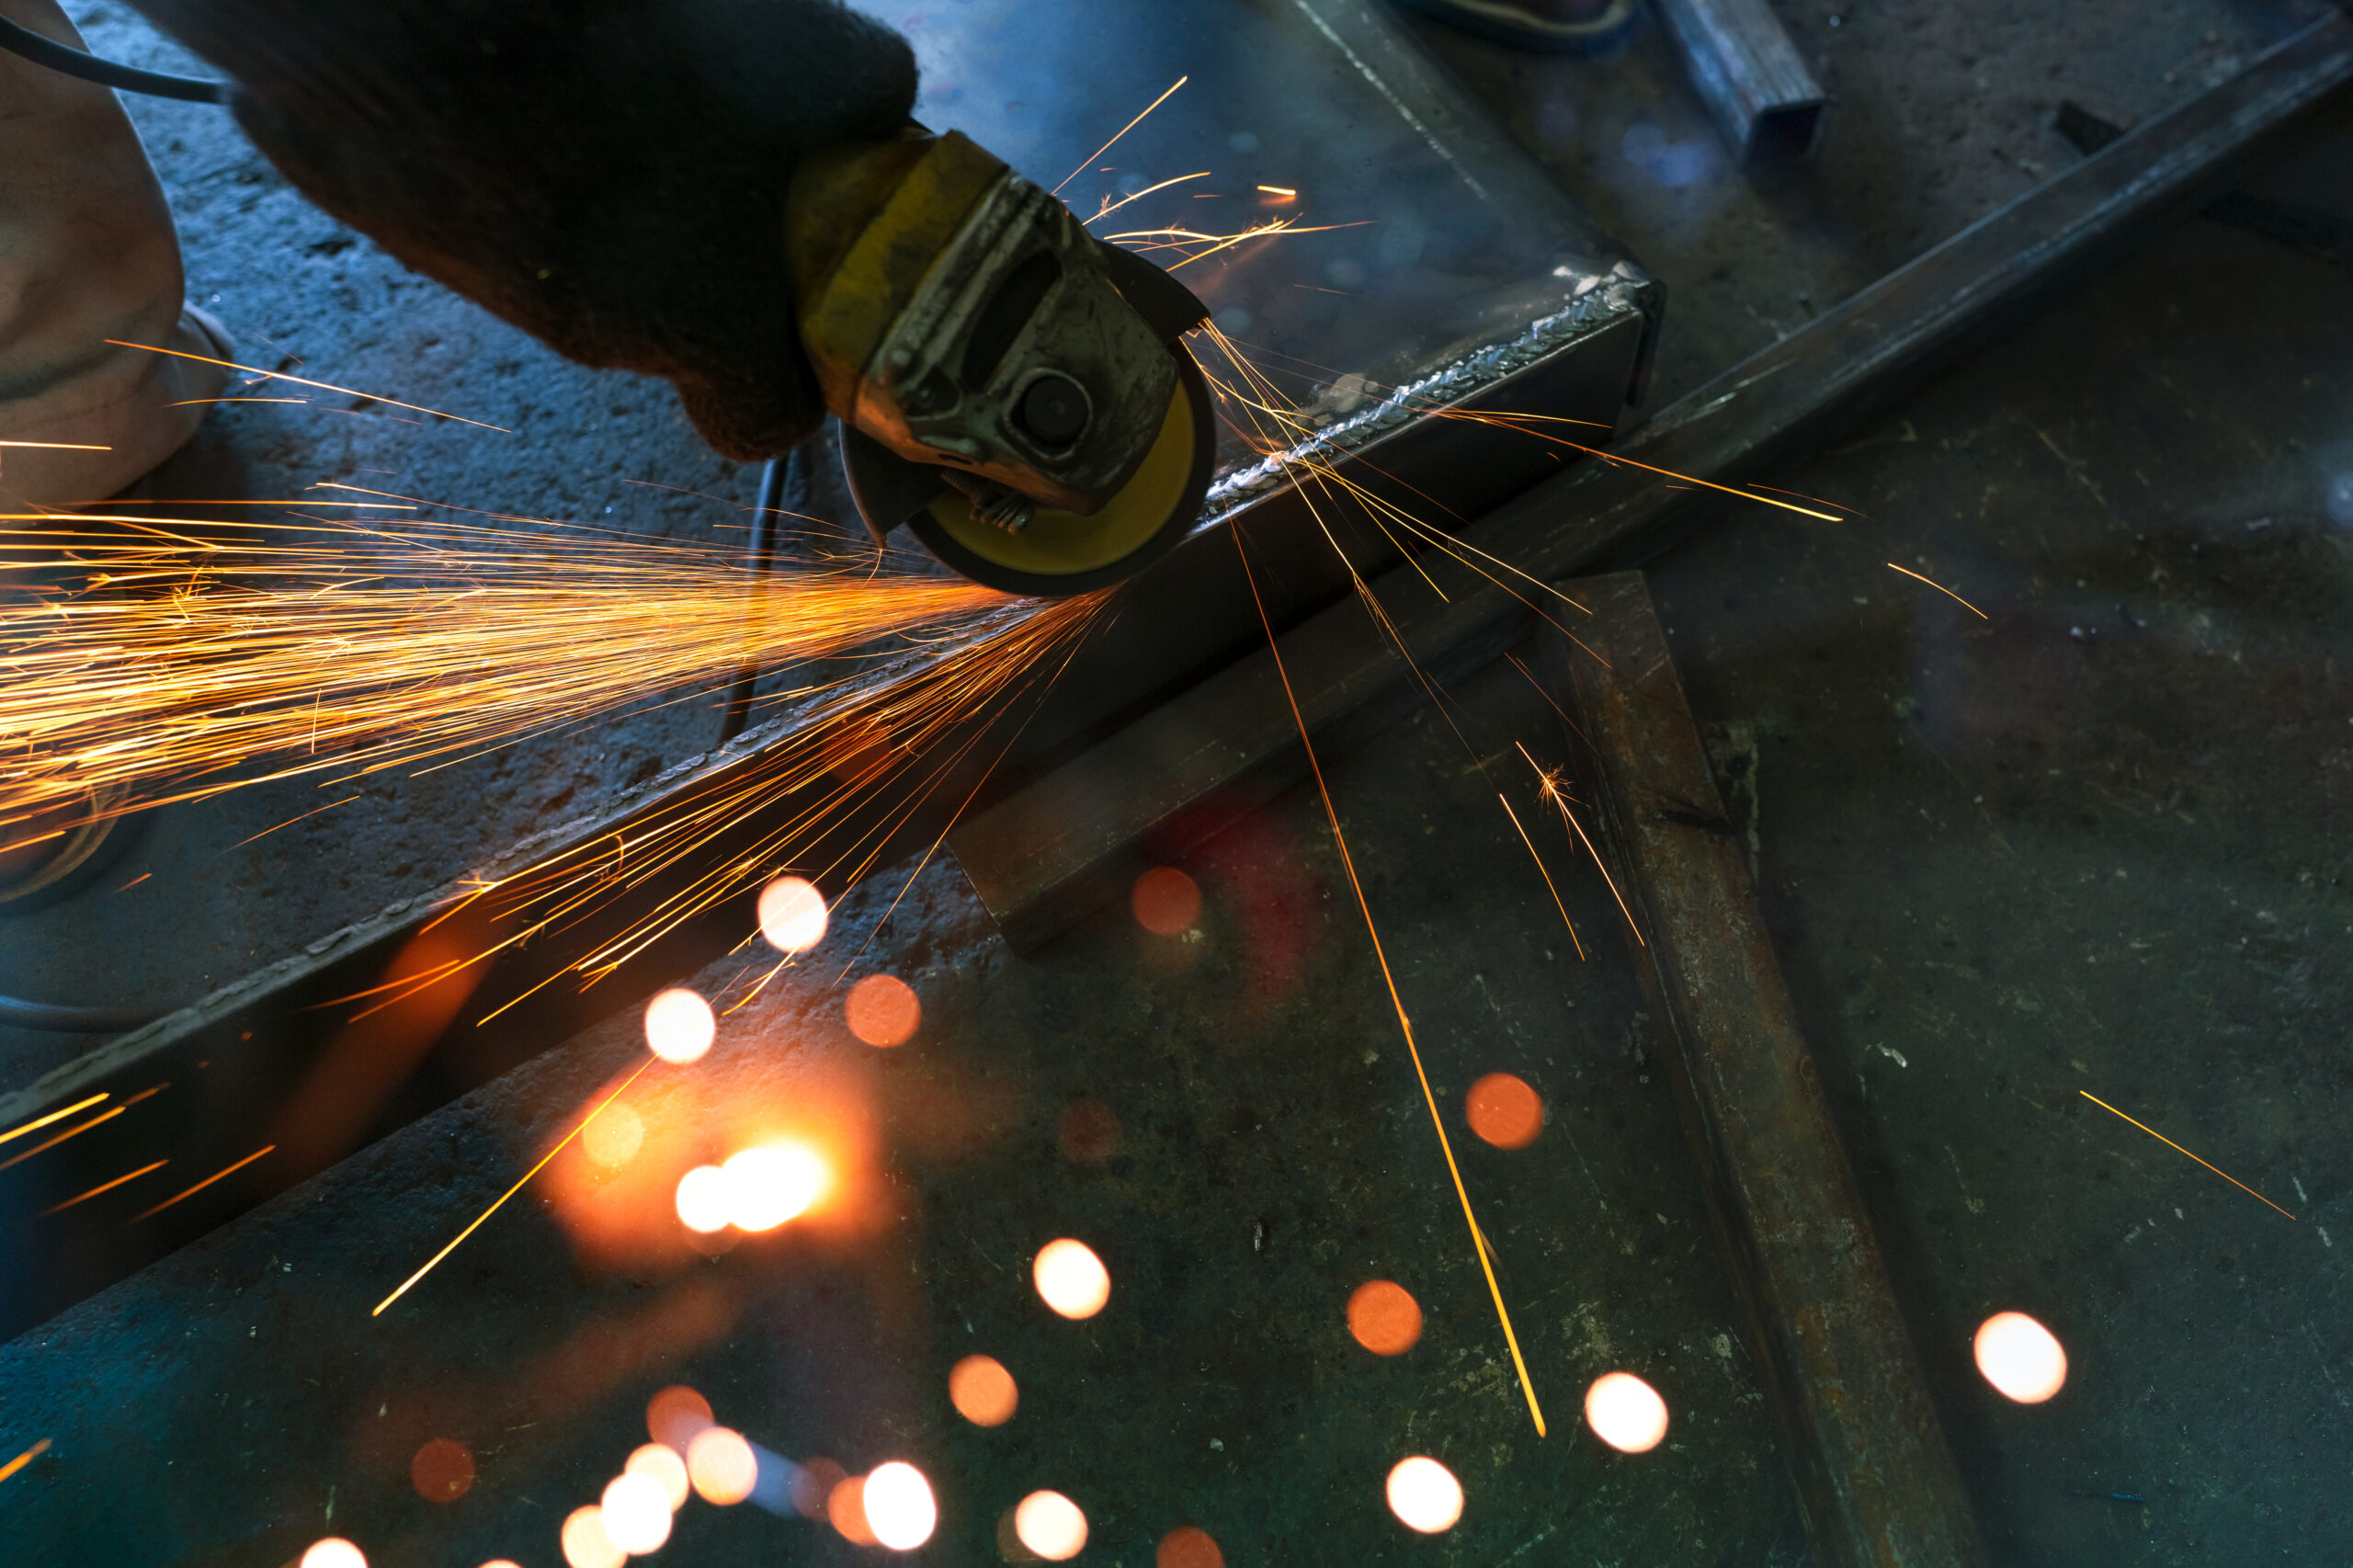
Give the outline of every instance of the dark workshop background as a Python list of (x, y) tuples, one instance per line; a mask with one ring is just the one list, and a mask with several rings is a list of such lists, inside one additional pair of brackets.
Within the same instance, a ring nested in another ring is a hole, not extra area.
[[(330, 1530), (363, 1540), (374, 1563), (557, 1562), (556, 1527), (641, 1442), (646, 1394), (682, 1381), (770, 1449), (849, 1464), (924, 1453), (944, 1509), (926, 1562), (995, 1562), (997, 1514), (1034, 1485), (1083, 1498), (1097, 1533), (1083, 1561), (1141, 1567), (1171, 1525), (1208, 1525), (1233, 1562), (1798, 1564), (1806, 1546), (1631, 973), (1608, 941), (1583, 965), (1452, 732), (1414, 721), (1336, 763), (1333, 786), (1448, 1105), (1482, 1072), (1517, 1072), (1545, 1095), (1552, 1121), (1530, 1151), (1467, 1150), (1553, 1432), (1531, 1432), (1314, 794), (1290, 792), (1188, 861), (1208, 899), (1196, 937), (1153, 938), (1115, 912), (1032, 957), (1007, 952), (949, 864), (880, 877), (837, 910), (837, 935), (918, 988), (923, 1032), (874, 1070), (886, 1094), (956, 1100), (962, 1131), (896, 1167), (894, 1230), (864, 1252), (781, 1239), (653, 1270), (592, 1267), (539, 1202), (504, 1211), (394, 1313), (366, 1309), (494, 1198), (592, 1091), (641, 1051), (630, 1017), (567, 1042), (0, 1350), (0, 1460), (44, 1435), (53, 1450), (0, 1486), (0, 1556), (12, 1562), (279, 1564)], [(1773, 484), (1854, 509), (1843, 522), (1726, 507), (1649, 568), (1695, 715), (1754, 785), (1741, 801), (1771, 933), (1995, 1560), (2038, 1566), (2353, 1562), (2353, 269), (2327, 254), (2194, 219)], [(1818, 160), (1761, 174), (1734, 169), (1654, 24), (1598, 59), (1524, 56), (1418, 21), (1414, 30), (1666, 287), (1655, 399), (1665, 403), (2070, 164), (2061, 101), (2128, 126), (2223, 76), (2319, 6), (2283, 0), (1784, 0), (1778, 9), (1834, 99)], [(521, 430), (506, 440), (393, 422), (382, 409), (226, 405), (156, 480), (159, 494), (282, 496), (325, 479), (682, 539), (736, 539), (757, 476), (701, 449), (662, 383), (580, 370), (396, 264), (294, 195), (216, 108), (130, 99), (180, 223), (191, 287), (256, 358)], [(189, 998), (466, 869), (711, 743), (720, 714), (687, 702), (422, 777), (374, 777), (361, 802), (243, 843), (317, 803), (300, 781), (158, 812), (102, 884), (0, 928), (0, 992), (76, 1000)], [(861, 1061), (821, 966), (795, 970), (727, 1025), (711, 1073), (732, 1094), (789, 1097)], [(690, 1506), (666, 1554), (682, 1563), (870, 1561), (820, 1525)], [(2050, 1405), (2011, 1406), (1977, 1379), (1968, 1337), (2002, 1307), (2034, 1312), (2068, 1345), (2074, 1375)], [(1103, 1235), (1115, 1307), (1084, 1329), (1044, 1320), (1021, 1276), (1040, 1239)], [(1574, 1418), (1584, 1383), (1620, 1366), (1668, 1392), (1675, 1436), (1640, 1460), (1601, 1450)], [(2244, 188), (2353, 219), (2353, 133), (2320, 127)], [(1457, 1531), (1413, 1539), (1380, 1506), (1380, 1475), (1406, 1451), (1445, 1457), (1472, 1498)], [(1377, 1273), (1409, 1283), (1431, 1319), (1411, 1356), (1375, 1364), (1339, 1328), (1347, 1286)], [(1002, 1434), (963, 1427), (941, 1397), (946, 1366), (979, 1347), (1022, 1371), (1023, 1412)], [(96, 50), (142, 64), (196, 70), (119, 6), (69, 4)], [(1499, 736), (1554, 722), (1508, 670), (1467, 683), (1464, 710)], [(408, 1456), (437, 1435), (474, 1449), (473, 1490), (443, 1506), (411, 1489)], [(28, 1085), (84, 1045), (0, 1030), (0, 1089)], [(2297, 1213), (2293, 1221), (2084, 1100), (2084, 1089), (2131, 1112)], [(1056, 1130), (1082, 1098), (1111, 1111), (1117, 1146), (1073, 1151)], [(1566, 889), (1580, 931), (1614, 937), (1605, 892)], [(1894, 562), (1955, 587), (1984, 618), (1888, 568)]]

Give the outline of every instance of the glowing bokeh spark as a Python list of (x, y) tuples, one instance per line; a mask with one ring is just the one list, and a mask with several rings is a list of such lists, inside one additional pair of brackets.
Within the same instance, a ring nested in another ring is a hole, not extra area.
[(835, 1483), (828, 1493), (825, 1512), (827, 1520), (839, 1534), (856, 1545), (880, 1545), (867, 1514), (865, 1497), (866, 1477), (847, 1476)]
[(1154, 1568), (1225, 1568), (1225, 1560), (1214, 1539), (1198, 1527), (1183, 1526), (1168, 1532), (1158, 1544), (1155, 1552)]
[(731, 1187), (722, 1167), (705, 1165), (689, 1169), (677, 1183), (675, 1200), (676, 1211), (685, 1227), (699, 1233), (710, 1234), (724, 1229), (731, 1221)]
[(1424, 1327), (1423, 1313), (1415, 1297), (1401, 1286), (1388, 1279), (1370, 1279), (1352, 1291), (1347, 1306), (1347, 1320), (1350, 1334), (1363, 1348), (1384, 1357), (1402, 1355), (1417, 1344)]
[(969, 1355), (956, 1363), (949, 1376), (949, 1399), (955, 1409), (969, 1421), (984, 1428), (1002, 1426), (1015, 1415), (1018, 1402), (1018, 1385), (1009, 1370), (995, 1358), (984, 1355)]
[(1049, 1308), (1064, 1318), (1082, 1320), (1099, 1312), (1108, 1301), (1111, 1284), (1108, 1270), (1095, 1252), (1078, 1240), (1063, 1238), (1048, 1243), (1038, 1254), (1033, 1266), (1033, 1278), (1038, 1294)]
[[(830, 1184), (830, 1174), (818, 1155), (803, 1144), (787, 1142), (740, 1151), (720, 1167), (727, 1221), (750, 1233), (771, 1230), (802, 1214), (822, 1197)], [(683, 1219), (686, 1202), (682, 1182), (680, 1201)]]
[(2008, 1399), (2020, 1403), (2041, 1403), (2058, 1394), (2065, 1381), (2068, 1368), (2065, 1351), (2054, 1335), (2037, 1320), (2022, 1312), (2007, 1311), (1990, 1316), (1978, 1329), (1973, 1341), (1974, 1362), (1988, 1383)]
[(1073, 1500), (1056, 1491), (1039, 1490), (1025, 1496), (1015, 1509), (1015, 1533), (1022, 1546), (1040, 1559), (1055, 1562), (1074, 1557), (1084, 1549), (1089, 1533), (1086, 1515)]
[(1131, 896), (1131, 912), (1140, 926), (1157, 936), (1173, 937), (1181, 935), (1199, 922), (1203, 902), (1197, 883), (1188, 874), (1174, 867), (1160, 867), (1143, 872), (1134, 882)]
[(1534, 1142), (1544, 1127), (1544, 1108), (1540, 1096), (1525, 1081), (1513, 1074), (1499, 1073), (1482, 1075), (1466, 1094), (1465, 1116), (1473, 1132), (1488, 1144), (1504, 1149), (1522, 1149)]
[(411, 1458), (410, 1476), (414, 1491), (427, 1502), (445, 1503), (456, 1501), (470, 1490), (476, 1477), (475, 1459), (466, 1445), (453, 1438), (438, 1437), (423, 1444)]
[(612, 1539), (607, 1529), (598, 1506), (591, 1505), (577, 1508), (565, 1517), (560, 1531), (560, 1545), (568, 1568), (622, 1568), (628, 1555)]
[(1601, 1440), (1624, 1453), (1641, 1453), (1654, 1448), (1664, 1439), (1670, 1419), (1665, 1400), (1645, 1381), (1627, 1372), (1615, 1371), (1604, 1375), (1590, 1385), (1584, 1406), (1587, 1424)]
[(930, 1539), (938, 1520), (937, 1504), (926, 1478), (911, 1464), (893, 1460), (878, 1466), (866, 1479), (863, 1498), (868, 1523), (879, 1543), (892, 1551), (907, 1551), (918, 1548)]
[(761, 892), (756, 905), (761, 934), (773, 948), (789, 955), (811, 950), (824, 939), (829, 921), (827, 906), (820, 890), (803, 878), (790, 876), (774, 879)]
[(649, 1436), (656, 1442), (665, 1445), (683, 1458), (694, 1437), (716, 1425), (711, 1406), (698, 1391), (684, 1385), (672, 1385), (658, 1392), (648, 1403), (646, 1418)]
[(631, 1555), (644, 1555), (658, 1550), (668, 1540), (672, 1527), (672, 1509), (664, 1483), (654, 1475), (627, 1471), (608, 1483), (599, 1501), (601, 1523), (613, 1544)]
[(629, 1106), (613, 1106), (584, 1132), (582, 1140), (584, 1151), (596, 1165), (610, 1171), (628, 1165), (642, 1147), (645, 1131), (643, 1119)]
[(345, 1538), (329, 1537), (313, 1543), (304, 1552), (300, 1560), (300, 1568), (367, 1568), (367, 1558), (358, 1546)]
[(624, 1467), (625, 1473), (647, 1476), (661, 1486), (670, 1509), (675, 1510), (684, 1506), (691, 1491), (687, 1466), (677, 1450), (664, 1442), (643, 1444), (631, 1452)]
[(1461, 1517), (1465, 1501), (1461, 1486), (1450, 1471), (1438, 1460), (1426, 1456), (1413, 1456), (1400, 1461), (1390, 1471), (1385, 1486), (1388, 1505), (1397, 1518), (1410, 1528), (1424, 1534), (1439, 1534), (1453, 1527)]
[(757, 1483), (757, 1458), (747, 1439), (730, 1428), (713, 1426), (697, 1434), (688, 1444), (685, 1461), (696, 1494), (713, 1505), (732, 1506), (750, 1496)]
[(852, 986), (845, 1001), (845, 1019), (852, 1034), (866, 1044), (881, 1048), (896, 1047), (911, 1040), (920, 1024), (921, 1004), (914, 989), (896, 976), (874, 973), (862, 978)]
[(661, 992), (649, 1001), (644, 1012), (644, 1031), (649, 1050), (659, 1059), (676, 1064), (691, 1063), (708, 1053), (716, 1037), (716, 1018), (707, 1000), (689, 988), (673, 987)]

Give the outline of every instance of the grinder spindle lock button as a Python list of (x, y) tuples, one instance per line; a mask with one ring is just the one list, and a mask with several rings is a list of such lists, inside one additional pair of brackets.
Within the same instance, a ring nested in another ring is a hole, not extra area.
[(1033, 382), (1022, 396), (1017, 421), (1033, 437), (1048, 447), (1059, 448), (1071, 444), (1085, 431), (1088, 419), (1088, 403), (1083, 389), (1065, 377), (1049, 372)]

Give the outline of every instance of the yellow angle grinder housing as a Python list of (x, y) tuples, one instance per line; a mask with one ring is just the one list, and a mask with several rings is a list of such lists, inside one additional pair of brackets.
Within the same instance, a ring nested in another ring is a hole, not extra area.
[(1214, 433), (1206, 382), (1179, 339), (1207, 311), (1182, 283), (1142, 257), (1096, 240), (1064, 204), (959, 133), (907, 135), (819, 155), (797, 175), (789, 201), (787, 243), (803, 343), (830, 409), (843, 420), (845, 458), (853, 496), (879, 540), (903, 522), (937, 555), (967, 576), (1011, 593), (1056, 597), (1092, 589), (1131, 575), (1177, 541), (1200, 510), (1213, 460)]

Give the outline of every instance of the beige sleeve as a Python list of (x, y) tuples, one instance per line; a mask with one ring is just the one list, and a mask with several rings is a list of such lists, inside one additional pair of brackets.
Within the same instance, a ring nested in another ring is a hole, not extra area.
[[(223, 373), (167, 356), (108, 346), (108, 339), (213, 352), (193, 323), (183, 321), (183, 274), (172, 217), (135, 131), (114, 93), (0, 51), (0, 512), (102, 498), (125, 487), (178, 448), (195, 429), (206, 407), (173, 405), (215, 394)], [(0, 0), (0, 15), (78, 47), (80, 37), (54, 0)], [(7, 443), (58, 443), (97, 450)]]

